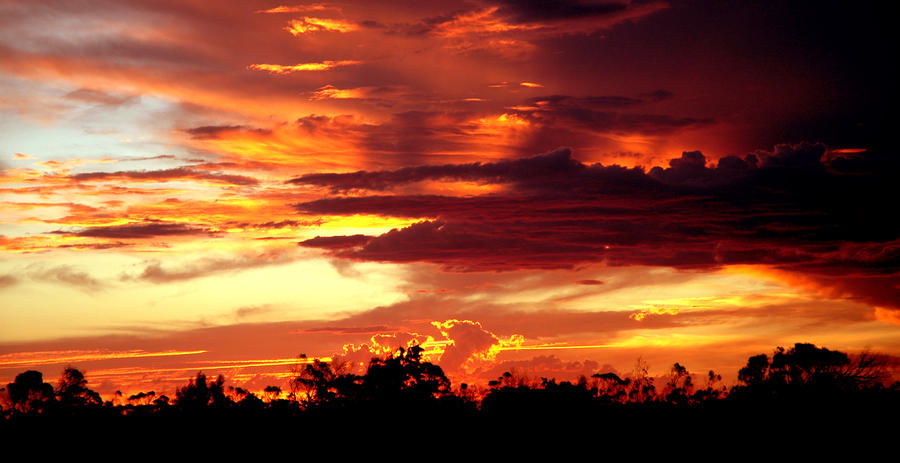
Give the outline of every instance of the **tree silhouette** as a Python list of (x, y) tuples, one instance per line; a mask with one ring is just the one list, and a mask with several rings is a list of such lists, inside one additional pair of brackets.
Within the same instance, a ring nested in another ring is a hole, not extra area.
[(621, 378), (614, 373), (609, 372), (607, 373), (598, 373), (591, 376), (594, 380), (595, 393), (598, 398), (607, 403), (621, 403), (627, 401), (628, 395), (627, 391), (630, 380)]
[(624, 379), (613, 373), (600, 373), (571, 382), (547, 378), (532, 380), (510, 371), (491, 382), (490, 389), (463, 384), (454, 390), (440, 367), (422, 359), (423, 348), (398, 349), (392, 356), (371, 359), (366, 374), (358, 375), (345, 370), (345, 365), (316, 361), (292, 368), (291, 394), (282, 400), (279, 386), (267, 386), (260, 397), (241, 387), (230, 387), (225, 395), (224, 377), (208, 378), (201, 372), (176, 391), (173, 407), (167, 396), (151, 391), (134, 394), (124, 403), (119, 399), (101, 404), (99, 394), (89, 389), (84, 375), (72, 366), (64, 370), (55, 389), (43, 381), (42, 372), (31, 370), (21, 373), (0, 392), (1, 420), (24, 422), (70, 417), (110, 422), (120, 419), (177, 425), (179, 417), (234, 419), (236, 424), (256, 420), (267, 424), (304, 417), (305, 423), (340, 422), (363, 417), (394, 417), (406, 422), (413, 417), (438, 417), (445, 423), (470, 424), (478, 416), (516, 422), (530, 420), (540, 423), (591, 420), (607, 431), (640, 425), (674, 410), (692, 410), (679, 416), (683, 423), (705, 423), (735, 417), (743, 424), (795, 418), (799, 416), (815, 417), (810, 423), (833, 423), (836, 416), (851, 417), (851, 421), (876, 412), (887, 415), (900, 410), (900, 382), (886, 388), (889, 358), (865, 352), (855, 356), (799, 342), (789, 349), (778, 347), (772, 355), (760, 354), (749, 357), (738, 373), (739, 385), (728, 389), (721, 384), (722, 376), (709, 370), (705, 388), (698, 389), (686, 367), (675, 362), (658, 394), (646, 362), (639, 358), (633, 374)]
[(633, 375), (629, 383), (628, 396), (628, 401), (636, 403), (642, 403), (651, 401), (656, 398), (656, 390), (653, 377), (649, 376), (649, 366), (643, 358), (639, 357), (635, 364)]
[(797, 343), (791, 348), (786, 350), (782, 346), (776, 349), (770, 362), (768, 355), (762, 354), (750, 357), (746, 365), (739, 372), (738, 378), (742, 385), (733, 390), (732, 399), (775, 400), (784, 401), (803, 402), (816, 401), (825, 398), (845, 397), (864, 392), (870, 389), (881, 387), (881, 382), (887, 378), (885, 358), (865, 352), (853, 358), (842, 352), (817, 347), (807, 343)]
[(264, 391), (265, 395), (265, 401), (270, 402), (276, 400), (281, 393), (281, 388), (274, 386), (269, 386), (265, 387)]
[[(300, 393), (303, 404), (307, 407), (332, 403), (340, 396), (346, 395), (345, 386), (348, 382), (347, 379), (340, 380), (343, 374), (333, 368), (332, 364), (316, 359), (311, 363), (293, 367), (291, 371), (294, 375), (290, 382), (292, 393), (296, 395)], [(300, 355), (301, 359), (305, 359), (305, 355)]]
[(450, 392), (451, 382), (444, 374), (440, 367), (429, 362), (422, 362), (421, 353), (425, 350), (419, 346), (413, 346), (406, 350), (402, 348), (398, 349), (399, 354), (386, 359), (372, 359), (362, 382), (363, 390), (368, 400), (391, 399), (401, 399), (409, 401), (424, 401), (437, 398)]
[(102, 404), (102, 400), (99, 394), (87, 387), (87, 381), (82, 372), (72, 367), (67, 367), (63, 372), (59, 380), (56, 390), (56, 395), (61, 405), (66, 408), (75, 408), (89, 406), (98, 406)]
[(187, 386), (177, 389), (175, 403), (178, 408), (187, 411), (198, 411), (209, 407), (214, 408), (221, 408), (227, 405), (228, 399), (225, 394), (224, 381), (224, 377), (219, 375), (217, 379), (208, 382), (206, 376), (201, 372), (199, 372), (194, 380), (190, 380)]
[(40, 371), (28, 370), (16, 376), (14, 382), (8, 383), (7, 388), (14, 410), (20, 413), (29, 414), (40, 413), (48, 409), (54, 400), (54, 393), (53, 388), (50, 384), (43, 382), (43, 375)]
[(693, 388), (692, 379), (685, 367), (676, 362), (671, 369), (665, 390), (665, 400), (671, 404), (676, 405), (686, 405), (693, 395)]

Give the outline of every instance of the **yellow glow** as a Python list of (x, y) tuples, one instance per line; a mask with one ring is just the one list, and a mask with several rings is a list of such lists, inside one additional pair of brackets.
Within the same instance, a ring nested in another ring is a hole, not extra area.
[(644, 310), (630, 314), (629, 318), (639, 322), (644, 320), (647, 316), (652, 315), (677, 315), (680, 311), (676, 308), (667, 308), (662, 307), (658, 308), (653, 308), (646, 310)]
[(265, 71), (275, 74), (287, 74), (300, 71), (322, 71), (341, 66), (360, 64), (360, 61), (349, 60), (335, 61), (328, 60), (328, 61), (309, 63), (304, 63), (293, 65), (261, 64), (251, 64), (248, 69)]
[(738, 335), (704, 334), (693, 334), (670, 332), (656, 333), (639, 334), (630, 336), (620, 341), (616, 341), (608, 344), (607, 347), (614, 348), (669, 347), (694, 347), (713, 344), (723, 343), (740, 339)]
[(283, 29), (295, 36), (312, 32), (324, 31), (346, 33), (359, 29), (357, 25), (350, 23), (332, 19), (327, 19), (311, 17), (305, 17), (301, 20), (296, 19), (289, 21), (289, 26)]
[(544, 86), (540, 84), (531, 82), (521, 82), (520, 85), (521, 86), (532, 88), (543, 88)]
[(0, 355), (0, 366), (15, 366), (36, 365), (103, 360), (178, 356), (204, 354), (207, 350), (180, 351), (146, 352), (142, 350), (133, 350), (131, 351), (110, 352), (94, 351), (55, 351), (29, 352)]
[(339, 89), (331, 85), (327, 85), (314, 92), (312, 99), (360, 99), (365, 97), (364, 92), (360, 89)]

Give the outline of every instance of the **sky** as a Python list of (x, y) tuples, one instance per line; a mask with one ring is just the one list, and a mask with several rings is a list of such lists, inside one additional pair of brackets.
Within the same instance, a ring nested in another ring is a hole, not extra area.
[(677, 361), (701, 377), (712, 368), (731, 380), (749, 356), (803, 341), (856, 354), (864, 349), (900, 357), (900, 232), (895, 224), (898, 164), (892, 139), (897, 103), (897, 49), (888, 39), (888, 13), (879, 2), (498, 0), (293, 2), (232, 0), (0, 1), (0, 384), (31, 368), (54, 379), (67, 364), (80, 368), (98, 392), (172, 391), (200, 371), (252, 389), (286, 384), (292, 367), (318, 357), (361, 371), (370, 357), (417, 344), (455, 380), (481, 384), (511, 370), (522, 376), (567, 379), (609, 371), (625, 375), (642, 366), (662, 375)]

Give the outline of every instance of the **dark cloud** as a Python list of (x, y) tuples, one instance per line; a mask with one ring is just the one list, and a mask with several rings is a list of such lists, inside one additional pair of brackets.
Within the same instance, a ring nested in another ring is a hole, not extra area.
[(409, 167), (394, 171), (360, 172), (341, 174), (310, 174), (289, 180), (288, 183), (326, 186), (337, 192), (355, 189), (386, 190), (398, 185), (426, 180), (442, 180), (473, 181), (485, 183), (501, 183), (543, 179), (574, 173), (586, 167), (571, 158), (571, 151), (567, 149), (560, 149), (553, 152), (531, 158), (483, 164), (479, 162), (468, 164), (455, 164)]
[(509, 184), (507, 192), (473, 197), (426, 195), (387, 195), (328, 198), (295, 205), (302, 214), (343, 215), (361, 214), (430, 219), (375, 237), (362, 236), (318, 238), (301, 242), (302, 246), (329, 249), (336, 257), (387, 262), (433, 261), (448, 269), (468, 271), (568, 268), (601, 261), (611, 265), (645, 265), (692, 269), (710, 269), (732, 264), (759, 264), (799, 272), (836, 294), (843, 292), (874, 303), (895, 307), (900, 299), (900, 237), (890, 223), (893, 194), (891, 172), (896, 172), (896, 160), (874, 155), (826, 163), (824, 145), (800, 144), (709, 163), (701, 152), (686, 152), (666, 168), (654, 168), (648, 172), (616, 166), (586, 165), (572, 159), (566, 149), (520, 161), (402, 169), (398, 171), (312, 176), (307, 179), (339, 191), (387, 188), (389, 184), (428, 179), (460, 179)]
[[(307, 116), (296, 120), (295, 125), (300, 132), (315, 137), (333, 137), (351, 142), (361, 150), (381, 154), (373, 164), (379, 168), (446, 162), (447, 153), (457, 153), (472, 158), (489, 147), (497, 151), (528, 155), (562, 145), (588, 150), (597, 150), (598, 139), (614, 135), (639, 135), (654, 136), (671, 135), (681, 131), (713, 125), (716, 121), (711, 117), (674, 115), (646, 111), (652, 99), (618, 95), (579, 97), (559, 94), (527, 98), (503, 109), (468, 105), (457, 108), (450, 104), (442, 104), (443, 110), (416, 110), (395, 112), (386, 120), (378, 124), (365, 123), (351, 116)], [(514, 121), (521, 138), (501, 142), (484, 131), (499, 118)]]
[(222, 138), (222, 136), (237, 132), (241, 132), (252, 133), (260, 135), (268, 135), (272, 133), (269, 129), (255, 128), (242, 125), (217, 125), (215, 126), (201, 126), (192, 128), (184, 129), (183, 132), (189, 134), (191, 138), (205, 140)]
[(305, 227), (320, 226), (324, 221), (320, 219), (314, 220), (290, 220), (272, 221), (260, 223), (238, 222), (230, 222), (228, 227), (239, 228), (270, 229), (292, 228)]
[(626, 108), (646, 103), (641, 99), (622, 96), (604, 96), (582, 97), (576, 97), (565, 95), (550, 95), (548, 96), (541, 96), (526, 100), (531, 104), (544, 106), (549, 105), (557, 107), (590, 108)]
[(301, 246), (331, 249), (341, 249), (354, 247), (358, 247), (364, 245), (370, 241), (371, 237), (364, 235), (353, 235), (349, 236), (338, 236), (324, 237), (318, 236), (314, 238), (306, 240), (300, 243)]
[(74, 180), (83, 182), (90, 181), (130, 180), (162, 182), (167, 181), (190, 179), (195, 180), (203, 180), (234, 185), (247, 186), (259, 184), (258, 180), (246, 176), (200, 171), (185, 167), (179, 167), (170, 169), (147, 171), (143, 170), (139, 171), (93, 172), (76, 174), (69, 177)]
[(684, 117), (665, 114), (639, 113), (625, 111), (649, 101), (641, 99), (621, 96), (576, 97), (564, 95), (552, 95), (528, 99), (529, 106), (522, 108), (513, 108), (518, 116), (534, 124), (547, 127), (561, 126), (576, 127), (597, 132), (660, 134), (671, 133), (680, 129), (710, 125), (715, 122), (713, 118), (699, 117)]
[(217, 232), (201, 225), (175, 222), (150, 221), (134, 222), (118, 225), (85, 227), (81, 229), (69, 231), (58, 230), (50, 233), (73, 236), (121, 239), (141, 239), (168, 236), (201, 235), (215, 236)]
[(651, 102), (655, 102), (664, 101), (673, 98), (674, 94), (672, 92), (662, 89), (654, 91), (640, 94), (639, 96)]
[(498, 14), (516, 22), (524, 23), (595, 17), (620, 12), (628, 8), (628, 2), (623, 2), (564, 0), (500, 0)]
[(128, 243), (117, 241), (118, 242), (96, 243), (88, 243), (68, 244), (64, 244), (56, 246), (57, 248), (66, 249), (86, 249), (97, 250), (110, 249), (133, 246), (133, 243)]

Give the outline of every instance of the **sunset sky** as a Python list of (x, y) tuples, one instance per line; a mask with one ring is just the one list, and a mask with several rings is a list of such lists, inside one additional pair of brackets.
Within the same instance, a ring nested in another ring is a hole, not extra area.
[(627, 376), (639, 357), (660, 375), (678, 361), (700, 375), (713, 368), (732, 381), (746, 357), (802, 341), (853, 353), (866, 349), (900, 357), (900, 230), (896, 227), (898, 159), (888, 135), (896, 130), (898, 52), (888, 39), (888, 16), (878, 2), (500, 0), (291, 2), (246, 0), (0, 1), (0, 385), (31, 368), (54, 380), (67, 364), (81, 369), (99, 393), (172, 390), (200, 371), (252, 389), (283, 384), (299, 355), (351, 361), (358, 369), (371, 356), (416, 343), (456, 381), (485, 382), (513, 369), (524, 376), (568, 379), (610, 370)]

